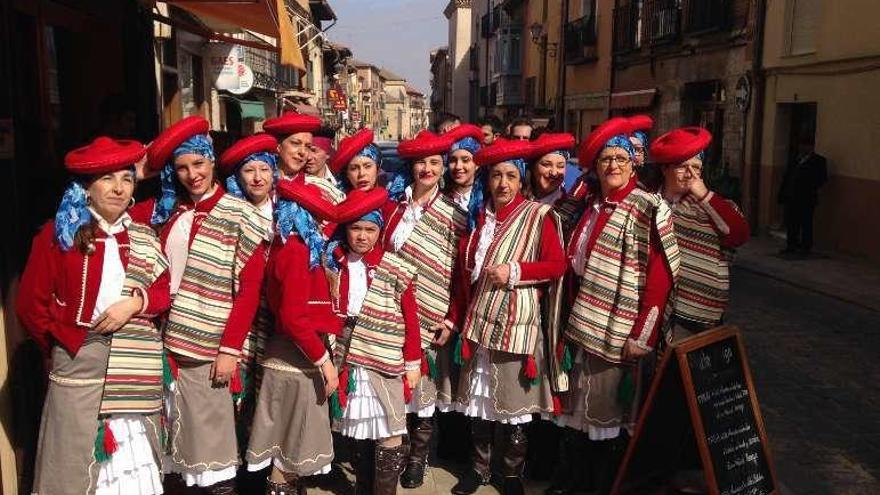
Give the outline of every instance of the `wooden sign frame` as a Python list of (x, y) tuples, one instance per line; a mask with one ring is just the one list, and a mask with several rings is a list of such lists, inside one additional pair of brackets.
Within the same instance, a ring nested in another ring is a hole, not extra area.
[(740, 330), (734, 326), (722, 326), (684, 339), (669, 346), (663, 356), (643, 406), (639, 414), (639, 418), (626, 450), (610, 493), (614, 495), (628, 493), (622, 491), (628, 469), (638, 447), (639, 440), (644, 433), (645, 423), (651, 412), (670, 362), (675, 359), (677, 364), (690, 416), (690, 422), (696, 441), (709, 495), (721, 495), (717, 485), (717, 480), (695, 391), (693, 379), (687, 357), (689, 353), (723, 340), (734, 338), (739, 352), (739, 359), (752, 411), (773, 487), (770, 495), (779, 495), (779, 488), (768, 440)]

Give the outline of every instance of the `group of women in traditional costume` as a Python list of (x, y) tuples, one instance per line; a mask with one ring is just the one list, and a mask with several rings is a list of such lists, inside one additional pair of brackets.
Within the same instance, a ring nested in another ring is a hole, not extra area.
[[(330, 472), (334, 455), (333, 432), (349, 440), (358, 493), (391, 494), (423, 484), (438, 413), (459, 412), (470, 422), (472, 463), (452, 491), (468, 495), (497, 477), (503, 494), (521, 494), (530, 422), (544, 418), (562, 427), (561, 455), (550, 493), (569, 494), (582, 474), (598, 468), (598, 489), (613, 469), (615, 446), (636, 418), (642, 360), (666, 343), (718, 325), (727, 303), (730, 251), (748, 239), (748, 226), (734, 204), (707, 189), (701, 178), (703, 155), (712, 138), (703, 128), (676, 129), (648, 144), (649, 117), (613, 118), (585, 137), (576, 154), (584, 175), (569, 192), (562, 183), (576, 143), (573, 135), (546, 133), (532, 141), (497, 139), (486, 147), (481, 128), (464, 123), (439, 135), (425, 130), (397, 147), (405, 166), (383, 178), (382, 154), (368, 129), (341, 140), (334, 150), (317, 117), (289, 113), (265, 122), (263, 133), (241, 139), (217, 158), (204, 119), (191, 116), (168, 128), (149, 145), (103, 137), (66, 155), (65, 164), (72, 176), (55, 218), (38, 233), (20, 285), (16, 313), (51, 359), (33, 494), (161, 494), (163, 474), (177, 473), (185, 484), (216, 494), (235, 494), (237, 472), (269, 470), (266, 494), (305, 494), (307, 477)], [(134, 204), (135, 185), (158, 174), (159, 196)], [(636, 172), (655, 166), (663, 180), (656, 191), (638, 184)]]

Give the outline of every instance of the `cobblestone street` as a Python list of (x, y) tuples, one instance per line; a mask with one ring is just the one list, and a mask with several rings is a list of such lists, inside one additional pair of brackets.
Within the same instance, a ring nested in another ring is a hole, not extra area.
[(733, 288), (729, 322), (742, 327), (759, 398), (771, 443), (779, 479), (791, 492), (799, 495), (814, 494), (880, 494), (880, 401), (877, 385), (880, 374), (880, 313), (762, 276), (742, 269), (734, 269), (732, 282)]

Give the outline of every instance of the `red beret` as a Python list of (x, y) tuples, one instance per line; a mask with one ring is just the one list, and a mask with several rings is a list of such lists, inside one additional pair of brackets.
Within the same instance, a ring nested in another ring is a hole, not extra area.
[(69, 172), (80, 175), (95, 175), (113, 172), (132, 166), (144, 156), (146, 149), (142, 143), (131, 140), (116, 140), (102, 135), (89, 144), (66, 153), (64, 163)]
[(622, 117), (614, 117), (602, 123), (585, 138), (579, 147), (577, 155), (580, 168), (584, 170), (592, 168), (597, 157), (607, 141), (613, 137), (622, 134), (627, 136), (631, 133), (629, 119)]
[(341, 170), (361, 151), (374, 141), (374, 134), (372, 130), (365, 128), (352, 135), (341, 140), (329, 164), (331, 171), (335, 174)]
[(440, 135), (449, 140), (449, 148), (455, 143), (467, 137), (473, 138), (482, 145), (484, 136), (481, 128), (473, 124), (462, 124), (455, 127)]
[(476, 154), (475, 159), (476, 163), (480, 166), (491, 165), (515, 159), (527, 159), (533, 153), (533, 144), (525, 140), (510, 140), (502, 138), (498, 138), (490, 145), (484, 147)]
[(574, 136), (568, 133), (544, 133), (532, 142), (532, 153), (528, 158), (531, 160), (537, 160), (547, 154), (562, 150), (570, 151), (575, 145), (575, 140)]
[(382, 207), (388, 201), (388, 195), (386, 190), (380, 187), (376, 187), (368, 191), (356, 190), (351, 191), (347, 194), (346, 199), (337, 205), (337, 214), (335, 219), (336, 223), (341, 224), (347, 223), (358, 220), (366, 214)]
[(336, 215), (336, 206), (325, 198), (321, 190), (318, 186), (311, 184), (306, 184), (304, 178), (304, 174), (300, 174), (292, 179), (283, 179), (278, 182), (276, 186), (276, 190), (279, 196), (286, 200), (292, 201), (309, 211), (318, 221), (328, 221), (333, 222)]
[(631, 134), (636, 131), (645, 131), (650, 130), (653, 126), (654, 122), (652, 118), (648, 115), (640, 114), (628, 118), (630, 128), (628, 134)]
[(253, 153), (265, 152), (274, 153), (277, 151), (277, 140), (272, 136), (266, 133), (260, 133), (239, 140), (224, 152), (221, 157), (219, 163), (222, 170), (225, 174), (231, 174), (235, 167)]
[(296, 133), (305, 132), (312, 133), (317, 131), (322, 127), (322, 122), (320, 118), (308, 115), (291, 112), (287, 112), (278, 117), (267, 119), (263, 124), (263, 130), (277, 137), (285, 137)]
[(148, 167), (153, 170), (161, 170), (177, 148), (188, 139), (199, 134), (207, 134), (210, 127), (209, 122), (204, 118), (197, 116), (191, 116), (183, 119), (168, 128), (157, 136), (149, 146), (147, 151), (148, 161)]
[(660, 164), (670, 164), (681, 163), (692, 158), (708, 147), (712, 139), (711, 133), (702, 127), (685, 127), (672, 130), (656, 138), (651, 144), (651, 157), (653, 162)]
[(413, 139), (401, 141), (398, 146), (398, 153), (401, 158), (408, 160), (415, 160), (434, 155), (440, 155), (447, 152), (452, 143), (445, 137), (437, 135), (427, 130), (422, 130)]

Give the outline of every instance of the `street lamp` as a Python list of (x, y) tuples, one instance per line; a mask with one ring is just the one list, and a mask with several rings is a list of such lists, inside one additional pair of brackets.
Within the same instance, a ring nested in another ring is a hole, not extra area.
[(537, 22), (532, 23), (529, 28), (531, 38), (533, 43), (537, 44), (541, 50), (551, 57), (555, 57), (558, 45), (555, 41), (551, 43), (547, 41), (547, 36), (544, 30), (544, 24)]

